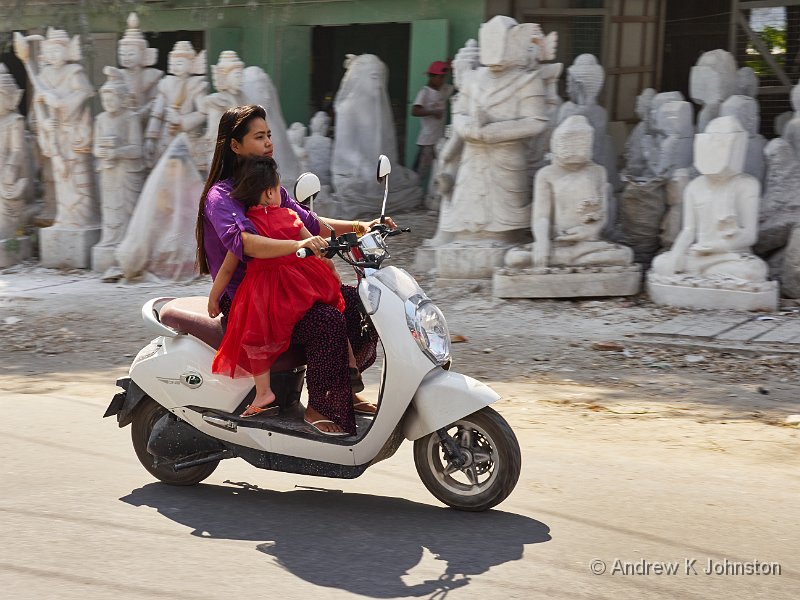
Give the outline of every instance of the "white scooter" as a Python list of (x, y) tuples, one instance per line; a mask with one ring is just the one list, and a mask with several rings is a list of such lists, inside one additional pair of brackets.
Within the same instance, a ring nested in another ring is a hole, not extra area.
[[(305, 369), (302, 348), (292, 347), (272, 367), (272, 386), (281, 407), (280, 417), (238, 417), (254, 396), (253, 382), (250, 378), (236, 379), (210, 372), (212, 361), (223, 334), (223, 320), (207, 316), (207, 298), (159, 298), (148, 301), (141, 310), (146, 327), (160, 335), (137, 353), (127, 377), (116, 382), (124, 391), (115, 395), (104, 416), (116, 415), (120, 427), (131, 424), (134, 450), (144, 467), (163, 483), (192, 486), (208, 477), (223, 459), (239, 457), (259, 468), (303, 474), (340, 478), (357, 478), (371, 465), (392, 456), (405, 438), (414, 441), (414, 461), (422, 482), (435, 497), (456, 510), (483, 511), (503, 501), (515, 487), (520, 473), (521, 455), (517, 439), (507, 422), (489, 406), (500, 397), (486, 385), (451, 370), (450, 335), (443, 315), (407, 271), (383, 264), (389, 257), (385, 239), (401, 232), (381, 224), (359, 239), (353, 232), (330, 240), (327, 256), (338, 256), (356, 270), (363, 309), (380, 336), (384, 357), (377, 413), (373, 416), (357, 415), (357, 435), (348, 437), (324, 437), (304, 423), (300, 399)], [(311, 201), (321, 188), (315, 175), (303, 174), (294, 188), (297, 201)], [(384, 184), (383, 216), (391, 166), (386, 156), (379, 157), (377, 179)]]

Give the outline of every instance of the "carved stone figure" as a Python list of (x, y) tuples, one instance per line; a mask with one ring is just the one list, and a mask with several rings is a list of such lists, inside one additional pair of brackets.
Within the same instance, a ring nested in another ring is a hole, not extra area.
[(748, 142), (744, 172), (754, 176), (759, 182), (763, 184), (765, 172), (764, 149), (766, 145), (766, 139), (759, 134), (760, 120), (760, 108), (758, 102), (753, 97), (742, 95), (732, 95), (723, 102), (720, 111), (720, 116), (735, 116), (748, 133)]
[(436, 266), (439, 277), (465, 279), (489, 277), (495, 267), (502, 265), (503, 257), (509, 246), (525, 241), (530, 234), (531, 188), (527, 153), (532, 139), (547, 129), (547, 110), (545, 86), (538, 72), (528, 70), (530, 41), (537, 28), (531, 23), (520, 24), (508, 17), (498, 16), (481, 25), (479, 33), (481, 66), (471, 69), (458, 66), (459, 97), (453, 106), (454, 147), (461, 143), (463, 147), (447, 218), (440, 220), (440, 232), (451, 233), (454, 240), (436, 249)]
[(379, 155), (384, 153), (392, 162), (393, 166), (389, 181), (389, 192), (387, 209), (393, 212), (420, 206), (422, 194), (416, 173), (401, 166), (398, 160), (398, 149), (394, 122), (388, 94), (388, 68), (377, 56), (370, 54), (348, 55), (345, 61), (346, 70), (334, 99), (335, 125), (331, 171), (334, 189), (339, 205), (336, 216), (343, 218), (364, 217), (375, 213), (382, 190), (375, 178), (375, 165)]
[[(47, 267), (66, 267), (87, 268), (90, 262), (90, 249), (99, 239), (98, 209), (94, 193), (94, 177), (91, 164), (92, 128), (90, 100), (94, 92), (82, 66), (76, 62), (81, 58), (79, 36), (69, 37), (65, 31), (49, 28), (45, 39), (39, 36), (25, 37), (16, 32), (14, 44), (16, 54), (24, 63), (34, 89), (32, 108), (36, 113), (39, 149), (52, 161), (57, 203), (57, 211), (53, 226), (42, 230), (40, 236), (40, 251), (42, 264)], [(29, 42), (42, 40), (40, 56), (31, 56)]]
[[(505, 258), (507, 268), (496, 272), (494, 278), (494, 294), (501, 297), (558, 297), (628, 295), (639, 292), (640, 270), (632, 264), (633, 255), (629, 248), (601, 240), (601, 232), (607, 219), (608, 191), (606, 170), (592, 161), (594, 129), (584, 116), (575, 115), (568, 118), (557, 127), (552, 138), (553, 164), (542, 168), (536, 175), (532, 224), (534, 241), (531, 246), (509, 250)], [(533, 269), (517, 272), (532, 265)]]
[(157, 92), (157, 85), (163, 76), (163, 71), (151, 67), (158, 61), (158, 49), (148, 47), (147, 41), (139, 27), (139, 19), (136, 13), (130, 13), (127, 19), (127, 28), (123, 36), (118, 43), (118, 60), (130, 95), (126, 102), (126, 107), (132, 110), (141, 121), (140, 125), (143, 129), (147, 124)]
[(287, 135), (295, 155), (298, 159), (300, 166), (301, 172), (305, 172), (309, 170), (308, 159), (308, 155), (304, 146), (306, 137), (306, 128), (301, 122), (293, 122), (287, 131)]
[(619, 181), (616, 166), (616, 154), (611, 137), (607, 134), (608, 118), (606, 110), (596, 102), (604, 83), (605, 75), (604, 69), (597, 61), (596, 57), (590, 54), (582, 54), (575, 58), (573, 63), (567, 70), (567, 90), (570, 100), (561, 105), (558, 112), (557, 120), (559, 124), (572, 115), (584, 115), (595, 130), (595, 137), (593, 153), (593, 160), (607, 169), (609, 181), (616, 190), (619, 185)]
[(703, 106), (697, 117), (696, 132), (704, 132), (708, 123), (719, 116), (721, 105), (727, 98), (735, 93), (737, 82), (737, 71), (736, 62), (732, 54), (722, 49), (719, 49), (703, 53), (691, 70), (689, 84), (691, 100)]
[(15, 264), (30, 256), (30, 239), (23, 235), (26, 195), (30, 181), (29, 177), (25, 134), (24, 119), (17, 109), (23, 93), (7, 70), (6, 66), (0, 62), (0, 268)]
[(759, 80), (758, 76), (752, 68), (746, 66), (738, 69), (736, 75), (735, 95), (741, 95), (748, 96), (754, 99), (757, 99), (759, 91)]
[(204, 181), (199, 172), (190, 151), (191, 138), (185, 133), (180, 133), (173, 140), (147, 179), (123, 240), (117, 248), (115, 255), (123, 276), (128, 280), (189, 281), (196, 277), (195, 260), (196, 245), (195, 232), (198, 199), (202, 193)]
[(244, 96), (242, 92), (244, 81), (244, 70), (245, 66), (235, 51), (222, 51), (217, 64), (211, 66), (212, 84), (217, 91), (205, 97), (202, 103), (202, 109), (207, 113), (206, 132), (206, 142), (208, 150), (208, 158), (207, 165), (210, 166), (213, 156), (220, 120), (223, 113), (230, 108), (245, 104)]
[(792, 147), (797, 158), (800, 159), (800, 84), (793, 86), (791, 93), (791, 99), (792, 107), (794, 111), (793, 115), (783, 128), (781, 135)]
[(330, 116), (325, 112), (319, 111), (311, 117), (310, 126), (311, 134), (305, 138), (304, 145), (308, 158), (308, 170), (316, 174), (323, 186), (331, 186), (332, 139), (327, 137), (330, 124)]
[(42, 152), (38, 143), (39, 129), (36, 120), (36, 114), (34, 110), (28, 110), (27, 120), (29, 145), (31, 152), (31, 172), (34, 178), (32, 191), (36, 200), (35, 216), (32, 221), (36, 227), (48, 227), (54, 224), (57, 209), (57, 205), (55, 189), (55, 178), (53, 172), (52, 160)]
[(652, 101), (657, 92), (652, 88), (646, 88), (637, 97), (635, 105), (635, 111), (640, 121), (633, 129), (626, 142), (624, 151), (625, 165), (623, 177), (643, 177), (647, 170), (647, 159), (645, 155), (645, 137), (651, 134), (650, 118)]
[(652, 299), (660, 304), (698, 308), (773, 309), (777, 306), (778, 291), (776, 282), (767, 281), (767, 264), (752, 253), (751, 249), (757, 238), (760, 195), (760, 184), (755, 178), (743, 172), (748, 134), (735, 117), (719, 117), (708, 124), (705, 132), (695, 136), (694, 163), (700, 175), (688, 184), (684, 193), (683, 226), (670, 251), (657, 256), (648, 277), (648, 289)]
[(287, 136), (287, 127), (283, 117), (278, 93), (270, 77), (262, 68), (255, 66), (249, 66), (244, 69), (244, 81), (242, 93), (247, 104), (259, 104), (265, 108), (267, 115), (268, 126), (271, 131), (274, 147), (273, 156), (279, 167), (281, 175), (282, 183), (287, 189), (292, 189), (294, 182), (301, 173), (300, 164), (293, 151)]
[(206, 54), (204, 50), (197, 54), (189, 41), (179, 41), (174, 46), (168, 57), (168, 75), (159, 81), (156, 96), (145, 133), (144, 157), (148, 167), (153, 166), (173, 139), (181, 132), (186, 132), (190, 140), (190, 146), (196, 153), (195, 157), (199, 165), (205, 166), (207, 159), (201, 139), (206, 118), (203, 109), (204, 99), (207, 93), (208, 83), (205, 77), (206, 67)]
[(118, 271), (115, 267), (115, 249), (123, 238), (143, 185), (145, 173), (142, 157), (143, 149), (143, 135), (140, 121), (134, 111), (124, 106), (131, 93), (125, 81), (123, 71), (110, 67), (104, 67), (107, 80), (100, 90), (101, 103), (104, 111), (95, 118), (93, 153), (96, 159), (95, 167), (99, 175), (102, 224), (102, 234), (99, 242), (92, 250), (92, 269), (104, 274), (103, 279), (109, 281), (114, 280)]

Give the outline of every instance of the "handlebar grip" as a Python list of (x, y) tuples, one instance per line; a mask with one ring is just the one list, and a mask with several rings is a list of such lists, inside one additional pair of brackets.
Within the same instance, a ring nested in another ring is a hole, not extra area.
[(314, 254), (312, 250), (308, 248), (301, 248), (295, 252), (296, 256), (300, 258), (305, 258)]

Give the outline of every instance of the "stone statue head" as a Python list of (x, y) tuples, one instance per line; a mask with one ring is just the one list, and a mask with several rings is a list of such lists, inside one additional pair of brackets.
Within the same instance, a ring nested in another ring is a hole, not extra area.
[(575, 167), (591, 163), (594, 137), (594, 129), (583, 115), (573, 115), (564, 120), (554, 131), (551, 140), (551, 148), (556, 162), (565, 167)]
[(19, 88), (13, 76), (9, 73), (5, 64), (0, 63), (0, 114), (6, 114), (15, 111), (23, 95), (23, 90)]
[(299, 147), (303, 147), (304, 145), (306, 134), (306, 128), (301, 122), (293, 122), (287, 130), (287, 135), (290, 142), (293, 146)]
[(720, 116), (735, 116), (750, 136), (758, 135), (760, 123), (760, 108), (758, 103), (753, 97), (742, 95), (733, 95), (724, 101), (720, 110)]
[(241, 91), (243, 83), (244, 63), (235, 51), (222, 51), (217, 64), (211, 66), (212, 82), (215, 88), (219, 91), (227, 91), (233, 94), (237, 94)]
[(682, 93), (677, 91), (671, 91), (669, 92), (664, 92), (658, 93), (652, 98), (650, 106), (650, 115), (648, 121), (651, 125), (657, 122), (657, 117), (660, 107), (669, 102), (678, 101), (684, 101), (685, 99)]
[(464, 81), (466, 74), (475, 70), (480, 65), (480, 52), (476, 40), (472, 39), (468, 39), (464, 46), (457, 52), (452, 62), (452, 73), (454, 86), (459, 89)]
[(115, 113), (126, 107), (130, 99), (130, 90), (124, 78), (123, 72), (119, 69), (109, 66), (103, 67), (103, 72), (107, 77), (106, 81), (100, 89), (100, 99), (104, 110), (110, 113)]
[(653, 99), (657, 93), (655, 89), (651, 88), (646, 88), (637, 96), (635, 104), (635, 110), (636, 114), (640, 119), (642, 121), (648, 121), (650, 118), (650, 112)]
[(330, 117), (325, 111), (317, 111), (312, 117), (310, 121), (310, 130), (312, 135), (326, 137), (328, 134), (330, 123)]
[(70, 38), (66, 31), (49, 27), (47, 31), (45, 39), (41, 42), (42, 54), (42, 62), (55, 68), (59, 68), (68, 62), (75, 62), (81, 59), (80, 37), (77, 35), (72, 38)]
[(519, 24), (516, 20), (506, 16), (499, 15), (480, 25), (479, 31), (480, 62), (492, 70), (504, 70), (511, 67), (526, 67), (529, 61), (529, 48), (536, 31), (539, 26), (532, 23), (525, 23)]
[(742, 172), (744, 167), (748, 141), (748, 133), (735, 116), (723, 116), (712, 120), (708, 125), (703, 133), (696, 134), (694, 140), (694, 164), (698, 171), (703, 175), (727, 178)]
[(368, 54), (356, 55), (348, 54), (344, 63), (346, 70), (335, 98), (335, 103), (356, 94), (365, 98), (373, 98), (378, 97), (387, 84), (388, 70), (386, 66), (376, 55)]
[(594, 104), (603, 86), (605, 74), (603, 68), (592, 54), (580, 54), (567, 70), (567, 91), (571, 101), (579, 105)]
[(540, 25), (534, 24), (533, 34), (528, 49), (528, 69), (533, 70), (543, 61), (550, 61), (555, 59), (557, 51), (558, 39), (558, 33), (554, 31), (545, 36)]
[(173, 75), (180, 77), (187, 76), (191, 74), (200, 75), (205, 74), (206, 68), (206, 54), (205, 50), (197, 53), (190, 42), (186, 41), (177, 41), (168, 56), (168, 72)]
[(793, 86), (790, 95), (791, 102), (794, 112), (800, 112), (800, 84)]
[(137, 14), (132, 12), (127, 19), (127, 28), (123, 36), (118, 43), (118, 59), (119, 63), (122, 68), (132, 68), (152, 66), (157, 62), (158, 52), (156, 48), (149, 48), (147, 43), (139, 27), (139, 20)]
[(657, 111), (654, 125), (654, 129), (663, 134), (681, 137), (693, 137), (694, 133), (694, 120), (693, 109), (691, 103), (684, 101), (677, 100), (661, 104)]
[(732, 54), (722, 49), (719, 49), (703, 53), (691, 70), (689, 86), (691, 99), (699, 104), (704, 105), (722, 101), (734, 93), (736, 87), (737, 69), (735, 60)]
[(759, 89), (759, 80), (758, 76), (752, 68), (744, 66), (738, 69), (736, 76), (736, 81), (735, 94), (748, 96), (753, 98), (757, 98)]

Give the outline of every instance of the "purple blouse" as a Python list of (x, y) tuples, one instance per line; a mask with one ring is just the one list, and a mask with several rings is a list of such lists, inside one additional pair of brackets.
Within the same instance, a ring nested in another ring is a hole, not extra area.
[[(228, 179), (217, 182), (210, 188), (205, 201), (204, 218), (204, 245), (206, 260), (213, 280), (216, 276), (228, 251), (238, 257), (240, 262), (225, 291), (230, 299), (234, 298), (235, 293), (245, 274), (245, 263), (251, 258), (243, 254), (242, 231), (257, 235), (258, 233), (250, 220), (246, 218), (246, 208), (231, 196), (232, 188), (232, 179)], [(314, 235), (319, 235), (320, 224), (309, 210), (292, 199), (285, 188), (281, 186), (281, 207), (292, 209), (296, 212), (308, 230)]]

